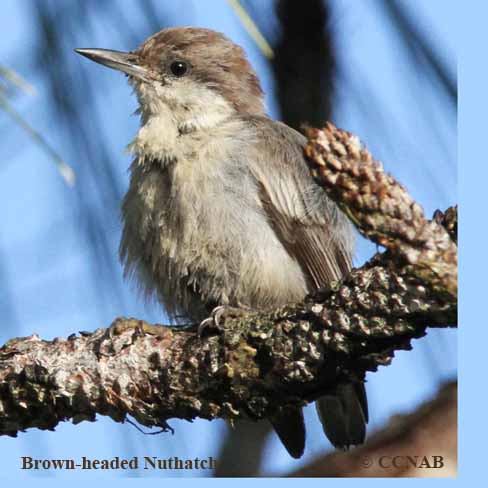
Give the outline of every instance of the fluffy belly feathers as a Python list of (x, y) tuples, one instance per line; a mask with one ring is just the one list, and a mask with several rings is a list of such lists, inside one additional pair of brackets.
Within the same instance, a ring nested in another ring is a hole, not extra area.
[[(156, 169), (148, 170), (133, 163), (131, 187), (124, 200), (123, 209), (124, 230), (121, 245), (121, 256), (127, 271), (135, 273), (146, 295), (156, 295), (170, 317), (182, 316), (199, 319), (207, 314), (209, 309), (218, 304), (245, 305), (254, 308), (271, 307), (302, 299), (307, 292), (304, 278), (299, 266), (288, 254), (276, 237), (252, 196), (248, 181), (243, 181), (242, 185), (246, 198), (226, 199), (226, 204), (219, 200), (226, 190), (219, 179), (207, 173), (201, 179), (195, 178), (195, 167), (191, 174), (176, 166), (173, 171)], [(213, 198), (199, 199), (200, 185), (208, 185), (204, 192)], [(185, 178), (178, 186), (174, 184), (174, 178)], [(249, 207), (243, 212), (243, 206)]]

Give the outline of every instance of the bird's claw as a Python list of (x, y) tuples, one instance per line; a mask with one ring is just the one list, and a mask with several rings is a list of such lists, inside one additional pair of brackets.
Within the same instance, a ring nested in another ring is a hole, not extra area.
[(198, 333), (200, 337), (211, 334), (219, 334), (223, 332), (223, 326), (227, 319), (237, 318), (245, 314), (247, 310), (240, 308), (224, 305), (218, 306), (213, 309), (210, 316), (202, 321), (199, 325), (198, 329)]

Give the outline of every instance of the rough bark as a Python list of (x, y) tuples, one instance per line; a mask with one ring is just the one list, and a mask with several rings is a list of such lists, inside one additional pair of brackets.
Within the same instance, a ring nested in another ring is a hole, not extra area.
[(355, 224), (360, 232), (366, 237), (390, 251), (389, 257), (403, 272), (424, 282), (451, 301), (457, 301), (457, 246), (446, 228), (438, 223), (439, 216), (428, 222), (422, 209), (393, 177), (384, 172), (381, 164), (375, 162), (370, 154), (361, 144), (357, 137), (328, 123), (323, 130), (312, 129), (308, 131), (310, 141), (307, 147), (307, 155), (313, 163), (312, 174)]
[(365, 236), (387, 248), (362, 267), (354, 270), (343, 280), (297, 304), (291, 304), (277, 310), (250, 312), (240, 318), (226, 320), (221, 334), (199, 337), (195, 327), (157, 327), (135, 319), (117, 319), (111, 327), (51, 341), (41, 340), (37, 335), (12, 339), (0, 349), (0, 434), (14, 435), (30, 427), (52, 429), (62, 420), (93, 420), (98, 413), (122, 422), (129, 414), (143, 425), (167, 427), (166, 420), (172, 418), (191, 419), (196, 418), (257, 419), (273, 417), (277, 412), (318, 398), (324, 391), (345, 378), (363, 378), (366, 372), (389, 363), (398, 349), (410, 349), (411, 340), (425, 335), (426, 327), (456, 326), (457, 305), (456, 292), (457, 265), (455, 235), (458, 214), (452, 209), (428, 222), (420, 208), (394, 179), (386, 174), (355, 137), (328, 124), (323, 130), (310, 130), (306, 153), (317, 181), (341, 207)]
[(335, 452), (320, 458), (289, 476), (296, 477), (452, 477), (457, 475), (457, 383), (451, 382), (444, 385), (434, 399), (424, 404), (411, 414), (394, 416), (385, 428), (372, 435), (365, 446), (347, 452)]

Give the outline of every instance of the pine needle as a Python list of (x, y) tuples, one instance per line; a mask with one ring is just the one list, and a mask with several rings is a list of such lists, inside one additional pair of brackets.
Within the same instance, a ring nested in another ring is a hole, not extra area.
[(266, 58), (271, 59), (275, 56), (272, 48), (266, 39), (260, 31), (256, 24), (246, 10), (242, 5), (239, 0), (228, 0), (229, 4), (241, 21), (244, 27), (247, 31), (250, 36), (254, 41), (263, 54)]
[(30, 125), (16, 110), (2, 93), (0, 93), (0, 106), (6, 113), (10, 115), (13, 120), (28, 133), (31, 138), (47, 153), (54, 162), (67, 185), (71, 187), (75, 185), (75, 174), (73, 169), (66, 163), (63, 160), (55, 150), (50, 145), (41, 134)]
[(32, 96), (38, 95), (34, 86), (32, 85), (19, 74), (13, 70), (4, 66), (0, 65), (0, 76), (26, 93)]

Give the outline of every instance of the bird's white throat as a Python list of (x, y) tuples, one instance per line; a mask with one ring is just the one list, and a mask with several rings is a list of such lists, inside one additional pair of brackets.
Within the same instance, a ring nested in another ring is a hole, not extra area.
[(189, 142), (188, 136), (198, 139), (205, 135), (230, 116), (234, 114), (235, 110), (229, 102), (219, 94), (211, 89), (194, 83), (166, 85), (141, 83), (137, 81), (132, 81), (139, 103), (139, 111), (141, 118), (141, 126), (134, 140), (128, 147), (129, 151), (141, 159), (150, 158), (158, 159), (162, 161), (171, 159), (187, 151)]

